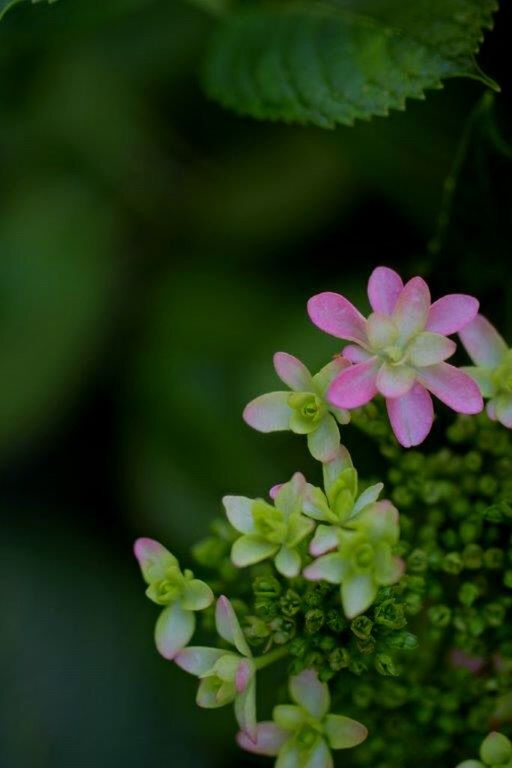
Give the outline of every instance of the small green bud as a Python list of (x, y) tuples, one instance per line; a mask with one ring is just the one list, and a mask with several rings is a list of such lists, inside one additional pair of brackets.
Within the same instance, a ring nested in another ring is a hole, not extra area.
[(328, 662), (331, 669), (335, 672), (337, 672), (344, 668), (348, 667), (350, 663), (351, 659), (350, 654), (346, 648), (335, 648), (328, 656)]
[(395, 664), (393, 660), (389, 655), (383, 654), (377, 654), (375, 660), (375, 668), (378, 673), (385, 676), (390, 676), (394, 677), (398, 675), (398, 672)]
[(458, 595), (459, 600), (463, 605), (467, 606), (471, 606), (480, 594), (480, 590), (474, 583), (470, 582), (464, 582), (461, 586), (459, 590)]
[(489, 569), (497, 570), (502, 568), (504, 563), (504, 553), (501, 549), (493, 547), (486, 550), (483, 557), (485, 567)]
[(484, 608), (484, 614), (486, 621), (489, 626), (496, 627), (502, 626), (504, 622), (505, 616), (505, 607), (500, 603), (496, 602), (492, 602), (487, 604)]
[(373, 627), (373, 622), (367, 615), (362, 615), (355, 618), (350, 624), (350, 628), (354, 635), (360, 639), (366, 640), (366, 639), (370, 638)]
[(356, 642), (359, 653), (364, 656), (368, 656), (373, 654), (375, 652), (376, 644), (374, 639), (370, 637), (366, 639), (358, 639)]
[(385, 641), (387, 646), (397, 649), (404, 650), (415, 650), (418, 646), (418, 638), (413, 634), (406, 631), (402, 631), (393, 633), (388, 636)]
[(310, 585), (304, 594), (303, 598), (305, 606), (308, 608), (315, 608), (323, 604), (325, 595), (329, 588), (329, 585), (319, 583)]
[(444, 556), (442, 563), (442, 567), (445, 572), (453, 575), (457, 575), (462, 571), (464, 564), (461, 555), (457, 552), (450, 552)]
[(464, 549), (462, 554), (464, 566), (469, 569), (476, 570), (481, 568), (483, 557), (483, 551), (480, 545), (476, 544), (468, 544)]
[(460, 524), (459, 529), (459, 533), (460, 537), (464, 544), (468, 544), (474, 541), (479, 538), (482, 528), (482, 523), (478, 520), (465, 520)]
[(323, 610), (316, 608), (314, 608), (307, 611), (305, 615), (305, 629), (306, 633), (310, 634), (314, 634), (320, 630), (323, 625), (325, 620), (325, 616)]
[(404, 612), (404, 605), (398, 603), (393, 599), (388, 599), (378, 605), (375, 610), (374, 613), (375, 622), (380, 625), (392, 629), (401, 629), (406, 626), (407, 622)]
[(266, 623), (260, 618), (256, 616), (247, 616), (244, 621), (244, 633), (249, 643), (257, 645), (267, 639), (270, 635), (270, 631), (268, 628)]
[(428, 568), (428, 557), (427, 553), (423, 550), (417, 548), (411, 552), (407, 559), (407, 568), (408, 572), (415, 573), (420, 573), (425, 572)]
[(469, 451), (464, 458), (464, 467), (470, 471), (479, 472), (482, 465), (482, 456), (480, 452), (474, 451)]
[(497, 488), (497, 482), (495, 478), (490, 475), (484, 475), (480, 477), (478, 485), (481, 494), (486, 496), (491, 497), (496, 494)]
[(431, 623), (436, 627), (442, 628), (446, 627), (450, 624), (451, 620), (451, 611), (449, 607), (445, 605), (436, 605), (429, 608), (428, 612), (428, 616)]
[(325, 663), (323, 654), (317, 651), (311, 651), (306, 655), (304, 660), (307, 668), (321, 669)]
[(349, 664), (349, 671), (358, 676), (362, 675), (363, 673), (367, 671), (367, 667), (365, 663), (361, 660), (351, 660)]
[(347, 622), (342, 614), (339, 610), (335, 609), (329, 609), (326, 614), (326, 625), (331, 631), (335, 633), (339, 633), (343, 631), (347, 626)]
[(204, 567), (214, 568), (218, 567), (224, 557), (226, 557), (229, 551), (229, 547), (226, 542), (214, 537), (208, 537), (196, 543), (192, 549), (192, 555), (198, 564)]
[(255, 601), (254, 607), (255, 613), (259, 616), (264, 619), (270, 619), (276, 616), (278, 612), (278, 608), (277, 604), (274, 600), (264, 599), (260, 599)]
[(504, 574), (503, 580), (504, 586), (505, 586), (509, 589), (512, 589), (512, 570), (507, 570)]
[(308, 643), (305, 639), (300, 637), (295, 637), (291, 642), (289, 646), (289, 651), (290, 655), (302, 658), (306, 653), (308, 649)]
[(269, 599), (278, 597), (281, 593), (282, 589), (279, 581), (271, 576), (258, 576), (253, 580), (252, 585), (253, 592), (256, 597), (266, 598)]
[(281, 610), (285, 616), (292, 617), (298, 613), (301, 607), (301, 597), (293, 590), (287, 589), (284, 595), (281, 596), (279, 603)]
[(364, 709), (370, 706), (374, 698), (374, 692), (371, 686), (365, 683), (360, 684), (355, 686), (352, 695), (353, 701), (356, 706)]

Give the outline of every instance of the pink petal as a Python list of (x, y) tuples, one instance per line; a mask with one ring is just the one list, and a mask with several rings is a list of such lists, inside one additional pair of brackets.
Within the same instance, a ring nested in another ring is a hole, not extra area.
[(343, 357), (347, 359), (350, 363), (358, 363), (366, 361), (372, 357), (371, 353), (356, 345), (348, 345), (342, 350)]
[(331, 384), (327, 393), (327, 399), (332, 405), (342, 408), (357, 408), (367, 403), (377, 394), (376, 377), (381, 363), (378, 358), (374, 357), (366, 361), (352, 366), (342, 371)]
[(398, 298), (403, 288), (403, 282), (399, 275), (392, 269), (385, 267), (377, 267), (371, 274), (368, 285), (368, 295), (371, 306), (374, 311), (382, 314), (389, 315), (393, 312)]
[(177, 559), (162, 545), (158, 541), (145, 537), (136, 540), (134, 546), (134, 554), (138, 561), (145, 581), (149, 584), (164, 578), (169, 566), (178, 565)]
[(295, 703), (307, 710), (314, 718), (323, 719), (329, 710), (330, 704), (330, 700), (329, 689), (327, 685), (319, 680), (317, 672), (311, 669), (306, 669), (297, 675), (290, 677), (289, 684), (290, 696)]
[(309, 316), (313, 323), (322, 330), (336, 337), (359, 342), (366, 343), (366, 320), (357, 309), (346, 299), (341, 295), (331, 292), (325, 292), (312, 297), (308, 302), (308, 310)]
[(421, 444), (429, 433), (433, 422), (433, 406), (431, 397), (422, 385), (416, 384), (407, 394), (400, 397), (386, 400), (388, 414), (393, 431), (400, 444), (405, 447), (411, 447)]
[(289, 392), (272, 392), (260, 396), (251, 401), (245, 408), (243, 414), (243, 418), (248, 425), (261, 432), (267, 433), (275, 431), (283, 431), (289, 429), (290, 418), (293, 412), (288, 404)]
[(246, 688), (250, 679), (251, 679), (252, 671), (251, 664), (245, 659), (240, 662), (235, 675), (235, 681), (236, 689), (238, 693), (242, 693)]
[(280, 482), (280, 484), (273, 485), (269, 491), (269, 495), (272, 500), (275, 500), (279, 492), (282, 488), (284, 484)]
[(276, 352), (273, 358), (274, 367), (279, 378), (293, 390), (301, 392), (307, 392), (311, 390), (312, 380), (311, 374), (305, 365), (297, 358), (285, 352)]
[(393, 312), (393, 319), (400, 330), (401, 340), (406, 340), (410, 338), (415, 334), (424, 330), (427, 321), (430, 305), (430, 293), (427, 285), (421, 277), (415, 277), (408, 281), (401, 292)]
[(222, 595), (218, 598), (216, 606), (216, 627), (219, 634), (225, 641), (235, 646), (240, 653), (244, 656), (250, 657), (251, 653), (248, 646), (234, 610), (228, 598)]
[(416, 378), (416, 372), (411, 368), (405, 365), (393, 366), (384, 363), (379, 370), (376, 381), (377, 390), (385, 397), (394, 398), (405, 395), (413, 386)]
[(458, 332), (471, 322), (476, 316), (478, 312), (479, 304), (478, 300), (472, 296), (461, 294), (449, 294), (439, 299), (432, 304), (429, 311), (426, 330), (445, 335), (450, 335)]
[(457, 412), (465, 414), (475, 414), (481, 412), (483, 408), (483, 400), (478, 386), (469, 375), (445, 362), (423, 368), (418, 371), (418, 379), (427, 389), (444, 403)]
[(477, 315), (475, 319), (460, 332), (460, 338), (468, 354), (476, 365), (494, 368), (500, 363), (507, 349), (507, 345), (501, 336), (491, 323), (486, 318), (481, 315)]
[(280, 728), (272, 722), (262, 722), (257, 725), (256, 732), (256, 738), (253, 742), (244, 731), (239, 732), (236, 737), (238, 745), (243, 749), (251, 753), (269, 756), (277, 756), (281, 748), (285, 742), (291, 735)]

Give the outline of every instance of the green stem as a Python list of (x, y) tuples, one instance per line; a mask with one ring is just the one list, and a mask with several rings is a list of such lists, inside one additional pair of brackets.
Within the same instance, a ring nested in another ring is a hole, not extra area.
[(288, 654), (288, 650), (287, 646), (283, 646), (283, 647), (275, 649), (264, 655), (254, 660), (255, 666), (257, 670), (264, 668), (284, 657)]

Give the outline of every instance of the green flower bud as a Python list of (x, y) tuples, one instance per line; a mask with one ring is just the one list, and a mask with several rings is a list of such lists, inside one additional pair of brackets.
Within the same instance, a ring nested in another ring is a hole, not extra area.
[(366, 640), (366, 639), (370, 638), (373, 627), (373, 622), (370, 618), (365, 615), (361, 615), (354, 619), (350, 624), (350, 628), (354, 635), (360, 639)]
[(442, 564), (442, 568), (445, 572), (450, 574), (457, 575), (461, 572), (464, 566), (463, 561), (461, 555), (457, 552), (450, 552), (444, 556)]
[(338, 634), (344, 630), (347, 626), (347, 622), (340, 610), (334, 609), (327, 610), (325, 622), (327, 627), (333, 632)]
[(328, 663), (331, 669), (335, 672), (337, 672), (344, 668), (346, 668), (349, 666), (351, 659), (349, 651), (345, 648), (335, 648), (328, 656)]
[(300, 596), (293, 589), (289, 589), (280, 597), (279, 603), (281, 610), (285, 616), (292, 617), (296, 615), (300, 611), (302, 602)]
[(386, 645), (392, 648), (403, 650), (415, 650), (418, 646), (418, 638), (413, 634), (406, 631), (400, 631), (389, 635), (386, 639)]
[(270, 636), (270, 631), (266, 623), (261, 619), (256, 616), (247, 616), (244, 621), (244, 633), (249, 643), (256, 645), (260, 644)]
[(282, 589), (278, 580), (271, 576), (257, 576), (252, 583), (252, 589), (255, 596), (263, 598), (277, 598), (281, 593)]
[(449, 607), (445, 605), (436, 605), (429, 608), (428, 612), (428, 616), (430, 621), (435, 627), (442, 628), (449, 626), (452, 616), (451, 611)]
[(468, 544), (464, 549), (462, 554), (464, 566), (469, 569), (476, 570), (481, 568), (483, 559), (483, 551), (481, 546), (477, 544)]
[(228, 556), (229, 550), (229, 545), (224, 541), (218, 538), (212, 537), (208, 537), (195, 544), (192, 550), (192, 555), (198, 564), (204, 567), (213, 568), (217, 568), (223, 559)]
[(353, 701), (356, 706), (364, 709), (370, 706), (374, 699), (374, 692), (371, 686), (362, 682), (361, 684), (355, 686), (352, 695)]
[(393, 660), (389, 655), (383, 654), (377, 654), (375, 661), (375, 668), (378, 673), (384, 676), (390, 676), (394, 677), (399, 674), (395, 664)]
[(407, 622), (404, 612), (404, 605), (398, 603), (393, 599), (388, 599), (378, 605), (375, 610), (374, 613), (375, 622), (380, 625), (392, 629), (401, 629), (406, 626)]
[(481, 593), (479, 589), (474, 583), (468, 582), (464, 582), (461, 586), (458, 593), (458, 597), (461, 603), (466, 606), (471, 606)]
[(509, 589), (512, 589), (512, 570), (507, 570), (504, 574), (503, 580), (504, 586), (505, 586)]
[(500, 603), (496, 602), (492, 602), (487, 604), (484, 608), (484, 616), (486, 621), (488, 625), (493, 627), (497, 627), (501, 626), (504, 622), (505, 616), (506, 611), (504, 606)]
[(295, 637), (291, 642), (289, 646), (289, 653), (293, 656), (302, 658), (306, 653), (308, 649), (308, 643), (305, 639), (300, 637)]
[(410, 554), (407, 559), (407, 570), (412, 573), (420, 573), (425, 572), (428, 568), (428, 555), (424, 550), (420, 549), (414, 549)]
[(261, 599), (256, 601), (254, 606), (255, 612), (258, 616), (264, 619), (270, 619), (276, 616), (278, 612), (278, 606), (276, 602), (272, 600)]
[(305, 615), (305, 629), (306, 633), (310, 634), (314, 634), (320, 630), (323, 625), (325, 620), (325, 616), (324, 612), (320, 609), (309, 609)]
[(504, 562), (504, 553), (501, 549), (493, 547), (486, 550), (483, 557), (484, 564), (486, 568), (496, 570), (503, 568)]

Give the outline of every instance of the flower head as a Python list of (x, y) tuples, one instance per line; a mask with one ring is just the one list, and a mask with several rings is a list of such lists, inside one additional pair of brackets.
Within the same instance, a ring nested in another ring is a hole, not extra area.
[(464, 328), (459, 334), (462, 343), (475, 365), (464, 369), (475, 381), (479, 387), (483, 397), (488, 398), (486, 409), (489, 416), (492, 420), (501, 422), (505, 427), (512, 428), (512, 351), (498, 332), (484, 316), (478, 315), (473, 322)]
[(186, 671), (198, 677), (200, 681), (196, 700), (199, 706), (206, 708), (216, 708), (234, 702), (236, 715), (239, 725), (249, 738), (256, 739), (256, 684), (255, 677), (256, 671), (252, 655), (231, 603), (226, 597), (222, 596), (217, 600), (215, 617), (217, 631), (222, 638), (237, 650), (233, 651), (206, 647), (188, 647), (178, 652), (175, 658), (176, 664)]
[[(393, 555), (393, 549), (399, 538), (398, 512), (389, 501), (376, 501), (382, 485), (367, 489), (351, 506), (347, 504), (342, 517), (330, 526), (319, 526), (309, 548), (313, 555), (322, 554), (305, 569), (304, 576), (311, 581), (323, 580), (341, 586), (341, 599), (345, 615), (351, 619), (363, 612), (374, 602), (379, 586), (387, 586), (396, 583), (403, 573), (404, 565), (401, 559)], [(340, 475), (340, 480), (348, 472), (345, 468)], [(357, 496), (352, 489), (353, 500)]]
[(297, 676), (290, 678), (289, 691), (294, 704), (275, 706), (273, 713), (273, 721), (258, 724), (256, 731), (256, 739), (251, 741), (244, 732), (239, 733), (237, 739), (240, 746), (247, 751), (258, 754), (279, 757), (275, 765), (289, 768), (332, 768), (333, 764), (331, 750), (344, 749), (354, 747), (363, 742), (367, 736), (367, 729), (360, 723), (342, 715), (329, 714), (330, 700), (328, 686), (318, 680), (317, 672), (306, 670)]
[(340, 356), (337, 357), (317, 374), (313, 376), (302, 362), (288, 353), (279, 352), (274, 355), (274, 367), (278, 376), (292, 391), (279, 391), (261, 395), (249, 403), (244, 410), (244, 419), (252, 427), (262, 432), (289, 430), (297, 434), (307, 435), (308, 447), (313, 457), (322, 462), (330, 460), (336, 451), (340, 438), (338, 424), (346, 424), (350, 419), (348, 412), (328, 403), (325, 398), (325, 393), (332, 381), (349, 363)]
[(158, 651), (167, 659), (172, 660), (180, 649), (187, 645), (195, 630), (195, 612), (207, 608), (214, 600), (213, 592), (207, 584), (195, 578), (190, 570), (181, 571), (178, 561), (170, 552), (157, 541), (147, 538), (139, 538), (135, 543), (134, 552), (141, 568), (143, 577), (148, 585), (146, 593), (150, 600), (164, 608), (157, 621), (155, 629), (155, 640)]
[(324, 523), (317, 526), (309, 550), (312, 555), (319, 556), (338, 547), (338, 535), (342, 526), (361, 512), (376, 502), (383, 488), (383, 484), (379, 483), (369, 487), (362, 493), (358, 494), (358, 477), (357, 472), (353, 466), (350, 455), (344, 446), (338, 446), (338, 450), (334, 459), (323, 465), (323, 472), (325, 493), (319, 488), (309, 485), (304, 503), (304, 514), (319, 522)]
[(302, 510), (307, 484), (302, 474), (296, 473), (289, 482), (279, 486), (272, 505), (262, 499), (251, 499), (239, 496), (225, 496), (223, 501), (227, 516), (234, 528), (242, 534), (233, 544), (231, 555), (232, 562), (238, 567), (245, 567), (269, 558), (273, 558), (277, 569), (282, 575), (292, 578), (299, 574), (301, 567), (301, 558), (297, 548), (300, 543), (313, 529), (315, 523), (302, 514)]
[(498, 732), (491, 732), (484, 740), (481, 746), (480, 751), (481, 761), (477, 760), (468, 760), (459, 764), (456, 768), (484, 768), (488, 766), (492, 768), (512, 768), (512, 744), (506, 736)]
[(354, 342), (343, 349), (343, 355), (354, 364), (340, 372), (328, 388), (327, 400), (336, 407), (351, 409), (364, 405), (379, 393), (385, 397), (390, 423), (398, 440), (405, 448), (421, 443), (429, 433), (433, 422), (433, 406), (430, 392), (458, 413), (472, 414), (480, 412), (483, 406), (481, 395), (473, 380), (468, 375), (445, 362), (456, 351), (456, 344), (448, 336), (459, 331), (474, 319), (478, 310), (478, 301), (472, 297), (460, 294), (447, 295), (432, 304), (428, 287), (422, 277), (414, 277), (404, 285), (399, 275), (387, 267), (378, 267), (369, 278), (368, 294), (373, 313), (366, 319), (347, 299), (337, 293), (325, 292), (312, 297), (308, 303), (309, 315), (314, 324), (329, 334)]

